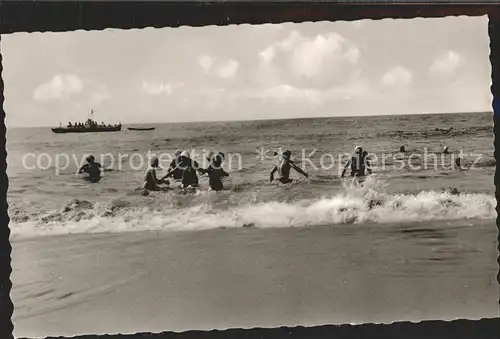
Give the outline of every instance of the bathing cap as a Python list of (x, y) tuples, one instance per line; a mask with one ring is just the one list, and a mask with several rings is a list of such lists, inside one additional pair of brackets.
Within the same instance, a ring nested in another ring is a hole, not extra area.
[(289, 158), (290, 158), (291, 154), (291, 151), (289, 150), (285, 150), (282, 154), (284, 157)]
[(89, 162), (91, 162), (95, 160), (95, 157), (92, 155), (88, 155), (90, 156), (87, 156), (86, 160)]

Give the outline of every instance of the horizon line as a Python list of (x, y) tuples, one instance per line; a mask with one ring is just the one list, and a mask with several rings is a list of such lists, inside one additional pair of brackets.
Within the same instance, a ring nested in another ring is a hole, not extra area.
[[(373, 115), (369, 114), (361, 115), (347, 115), (325, 116), (296, 117), (284, 118), (272, 118), (250, 119), (228, 120), (208, 120), (186, 121), (164, 122), (130, 122), (126, 123), (122, 122), (122, 126), (131, 125), (156, 124), (177, 124), (200, 123), (210, 123), (233, 122), (265, 121), (278, 120), (288, 120), (311, 119), (344, 118), (369, 117), (404, 116), (432, 115), (471, 114), (482, 114), (489, 113), (494, 114), (493, 110), (489, 111), (473, 111), (451, 112), (434, 112), (414, 113), (392, 114), (377, 114)], [(25, 126), (19, 125), (8, 127), (6, 123), (6, 129), (13, 128), (53, 128), (59, 126), (49, 125)]]

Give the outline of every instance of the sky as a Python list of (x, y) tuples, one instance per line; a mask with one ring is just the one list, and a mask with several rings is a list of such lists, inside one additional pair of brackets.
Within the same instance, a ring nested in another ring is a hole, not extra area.
[(487, 17), (450, 17), (435, 19), (364, 20), (353, 22), (329, 22), (270, 25), (245, 25), (122, 30), (82, 31), (55, 33), (18, 33), (2, 36), (0, 47), (3, 56), (6, 122), (8, 127), (57, 125), (86, 119), (91, 109), (95, 110), (96, 120), (108, 123), (136, 123), (271, 119), (328, 116), (344, 116), (491, 111), (489, 44), (487, 29)]

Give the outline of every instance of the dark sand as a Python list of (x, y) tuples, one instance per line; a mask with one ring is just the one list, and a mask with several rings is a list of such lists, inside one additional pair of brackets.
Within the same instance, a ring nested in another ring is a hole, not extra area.
[(13, 318), (16, 336), (74, 335), (92, 333), (130, 333), (150, 331), (291, 325), (310, 325), (332, 323), (392, 322), (400, 320), (449, 319), (464, 318), (475, 319), (498, 316), (499, 289), (497, 282), (497, 230), (494, 220), (461, 221), (449, 223), (444, 221), (401, 226), (393, 225), (355, 225), (276, 229), (222, 229), (206, 231), (166, 232), (54, 236), (13, 242), (13, 300), (16, 306)]

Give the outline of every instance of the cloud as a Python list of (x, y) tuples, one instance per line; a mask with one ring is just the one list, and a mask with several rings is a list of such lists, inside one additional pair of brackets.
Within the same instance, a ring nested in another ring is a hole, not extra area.
[(272, 102), (282, 104), (305, 105), (309, 107), (318, 107), (339, 100), (348, 100), (360, 97), (364, 95), (370, 95), (371, 88), (369, 83), (353, 76), (353, 79), (340, 86), (331, 87), (326, 89), (321, 89), (309, 87), (300, 87), (284, 83), (275, 85), (266, 86), (259, 88), (251, 88), (232, 93), (228, 95), (231, 99), (262, 100), (268, 103)]
[(282, 84), (280, 85), (266, 88), (261, 91), (258, 95), (258, 97), (268, 100), (274, 100), (282, 103), (285, 102), (291, 102), (289, 101), (307, 103), (317, 105), (321, 104), (322, 100), (322, 95), (321, 91), (315, 89), (305, 88), (299, 88), (286, 84)]
[(211, 69), (213, 64), (213, 58), (208, 55), (202, 55), (202, 56), (198, 58), (198, 64), (203, 70), (206, 73), (210, 72)]
[(235, 60), (231, 59), (219, 67), (217, 71), (217, 75), (221, 78), (227, 79), (232, 78), (235, 76), (239, 68), (239, 63)]
[(158, 95), (163, 94), (170, 95), (173, 91), (173, 86), (170, 84), (153, 83), (145, 81), (143, 81), (141, 87), (144, 92), (153, 95)]
[(360, 53), (359, 49), (355, 46), (353, 46), (344, 54), (345, 58), (350, 62), (354, 64), (357, 63), (360, 57)]
[(99, 104), (111, 97), (111, 94), (109, 90), (105, 85), (97, 83), (92, 83), (91, 85), (92, 89), (90, 92), (90, 102), (92, 105)]
[(270, 46), (266, 48), (266, 49), (259, 53), (259, 57), (262, 63), (267, 64), (271, 63), (275, 57), (276, 55), (276, 51), (275, 47), (271, 46)]
[[(239, 69), (239, 64), (236, 60), (232, 59), (227, 60), (223, 63), (217, 62), (211, 57), (208, 55), (203, 55), (198, 58), (198, 63), (199, 67), (201, 67), (205, 74), (212, 74), (224, 79), (229, 79), (235, 76)], [(218, 63), (218, 67), (213, 67)]]
[(296, 31), (292, 31), (286, 38), (269, 45), (258, 53), (259, 63), (259, 72), (256, 76), (260, 78), (259, 82), (270, 83), (269, 77), (273, 77), (273, 83), (289, 83), (295, 86), (304, 86), (304, 85), (326, 89), (338, 84), (353, 72), (361, 56), (359, 48), (336, 32), (323, 33), (312, 36), (306, 36)]
[(382, 76), (381, 81), (381, 85), (388, 87), (393, 87), (404, 86), (410, 83), (413, 77), (413, 75), (410, 71), (405, 68), (400, 66), (396, 66), (388, 71)]
[(316, 76), (322, 73), (323, 68), (327, 62), (333, 60), (326, 60), (330, 57), (334, 57), (342, 50), (342, 44), (345, 40), (342, 36), (336, 33), (331, 33), (325, 36), (321, 34), (312, 39), (303, 36), (296, 32), (293, 32), (288, 39), (281, 43), (281, 47), (286, 50), (290, 50), (290, 64), (294, 72), (299, 76), (312, 77)]
[(434, 61), (429, 70), (431, 74), (436, 76), (447, 77), (455, 74), (459, 67), (463, 64), (464, 58), (459, 54), (452, 50), (450, 50), (445, 53), (437, 57)]
[(83, 82), (79, 77), (75, 75), (65, 74), (58, 74), (53, 77), (51, 81), (38, 86), (33, 93), (33, 98), (37, 101), (45, 101), (61, 99), (66, 99), (75, 94), (82, 92), (84, 87)]

